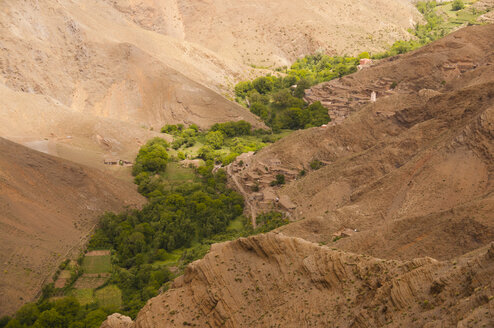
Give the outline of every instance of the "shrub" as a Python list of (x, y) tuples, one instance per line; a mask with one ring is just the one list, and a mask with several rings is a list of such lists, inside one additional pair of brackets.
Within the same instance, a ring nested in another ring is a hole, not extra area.
[(133, 170), (133, 175), (136, 176), (143, 172), (161, 173), (165, 170), (168, 159), (168, 154), (166, 150), (169, 145), (166, 141), (158, 137), (151, 140), (139, 150)]
[(463, 9), (465, 6), (463, 1), (461, 0), (454, 0), (452, 4), (452, 9), (453, 11), (457, 11)]
[(168, 124), (163, 127), (162, 126), (161, 132), (163, 133), (167, 133), (172, 134), (177, 131), (178, 131), (177, 126), (175, 125), (170, 125)]
[(206, 134), (206, 143), (215, 149), (220, 149), (224, 142), (224, 136), (222, 132), (220, 131), (211, 131)]
[(272, 186), (282, 185), (285, 184), (285, 176), (282, 174), (277, 174), (275, 180), (270, 183), (271, 187)]
[(282, 214), (278, 212), (271, 212), (269, 213), (265, 213), (258, 216), (257, 215), (256, 222), (259, 227), (254, 231), (257, 233), (262, 233), (270, 231), (286, 224), (290, 222), (286, 219), (285, 218), (284, 219)]
[(324, 164), (320, 161), (316, 159), (314, 159), (314, 160), (310, 162), (310, 166), (312, 170), (316, 170), (320, 169), (323, 165)]

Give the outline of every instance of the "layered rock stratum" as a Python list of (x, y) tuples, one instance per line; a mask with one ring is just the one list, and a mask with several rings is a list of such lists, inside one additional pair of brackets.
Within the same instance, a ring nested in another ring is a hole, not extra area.
[(345, 252), (326, 246), (320, 246), (299, 238), (287, 237), (282, 234), (271, 233), (232, 242), (214, 245), (205, 259), (190, 264), (183, 277), (176, 280), (169, 291), (149, 301), (140, 313), (135, 323), (134, 328), (195, 326), (200, 327), (436, 327), (475, 327), (491, 326), (494, 322), (492, 318), (493, 296), (494, 245), (492, 244), (452, 261), (439, 261), (426, 257), (408, 261), (386, 260)]
[[(330, 113), (335, 110), (333, 106), (342, 98), (355, 97), (346, 104), (347, 117), (333, 126), (297, 132), (243, 161), (249, 165), (236, 170), (231, 176), (243, 187), (247, 200), (258, 213), (276, 208), (289, 213), (296, 222), (283, 229), (286, 234), (318, 242), (329, 242), (344, 229), (358, 230), (351, 238), (342, 239), (337, 242), (343, 248), (358, 253), (365, 252), (377, 257), (408, 259), (424, 255), (440, 258), (450, 258), (484, 245), (494, 237), (493, 204), (493, 116), (494, 104), (493, 81), (494, 25), (487, 25), (463, 29), (430, 45), (406, 55), (390, 58), (350, 76), (314, 87), (307, 95), (311, 101), (319, 100), (328, 106)], [(285, 174), (289, 183), (283, 188), (270, 188), (269, 183), (276, 174)], [(320, 160), (324, 166), (318, 170), (312, 170), (309, 164), (314, 160)], [(257, 181), (263, 193), (259, 194), (248, 187)], [(373, 90), (378, 91), (377, 101), (373, 104), (369, 98)], [(375, 85), (377, 81), (387, 81), (381, 90)], [(304, 176), (299, 175), (302, 170), (308, 173)]]

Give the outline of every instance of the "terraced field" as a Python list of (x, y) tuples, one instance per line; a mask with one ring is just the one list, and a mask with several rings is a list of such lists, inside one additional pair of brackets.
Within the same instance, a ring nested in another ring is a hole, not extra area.
[(68, 293), (73, 296), (83, 305), (96, 303), (104, 307), (119, 308), (122, 302), (122, 292), (116, 285), (109, 285), (102, 287), (110, 277), (112, 268), (111, 261), (111, 255), (109, 250), (89, 252), (84, 256), (81, 267), (84, 273), (77, 280), (74, 284), (74, 289)]

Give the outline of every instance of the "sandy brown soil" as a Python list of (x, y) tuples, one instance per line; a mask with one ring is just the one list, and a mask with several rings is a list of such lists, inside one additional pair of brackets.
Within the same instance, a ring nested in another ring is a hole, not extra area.
[(48, 153), (80, 163), (104, 169), (118, 177), (128, 177), (128, 172), (116, 172), (100, 165), (105, 156), (132, 159), (143, 140), (148, 139), (165, 124), (195, 123), (204, 128), (216, 122), (245, 119), (258, 127), (264, 126), (249, 111), (222, 97), (232, 92), (234, 83), (265, 72), (254, 70), (249, 64), (266, 65), (270, 62), (287, 65), (299, 56), (319, 50), (342, 53), (352, 53), (356, 51), (381, 49), (395, 40), (408, 37), (406, 29), (419, 19), (418, 11), (407, 1), (374, 0), (370, 1), (334, 1), (323, 3), (316, 1), (265, 2), (237, 1), (233, 4), (220, 0), (208, 2), (165, 0), (85, 1), (49, 0), (44, 2), (7, 0), (0, 3), (0, 95), (2, 102), (0, 136), (31, 146), (48, 140), (54, 150)]
[(234, 1), (218, 0), (210, 1), (176, 0), (157, 1), (153, 0), (126, 0), (124, 1), (111, 1), (115, 7), (141, 26), (150, 30), (194, 43), (213, 51), (223, 58), (232, 59), (236, 62), (264, 67), (287, 65), (291, 65), (296, 58), (319, 51), (335, 54), (356, 54), (363, 51), (383, 51), (396, 40), (409, 38), (408, 29), (422, 18), (409, 0), (392, 1), (386, 0), (364, 0), (303, 1), (299, 0), (285, 1), (279, 0), (263, 1), (241, 0)]
[(135, 190), (135, 186), (110, 177), (99, 171), (40, 153), (0, 138), (0, 261), (2, 269), (0, 273), (0, 314), (11, 313), (24, 303), (33, 300), (38, 294), (43, 283), (48, 282), (61, 261), (71, 256), (77, 256), (97, 221), (98, 216), (105, 211), (119, 211), (125, 207), (143, 204), (144, 200)]

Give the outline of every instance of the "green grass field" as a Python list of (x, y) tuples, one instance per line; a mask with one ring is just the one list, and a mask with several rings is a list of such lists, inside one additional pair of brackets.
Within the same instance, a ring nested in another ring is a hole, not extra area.
[(453, 28), (457, 27), (466, 23), (474, 24), (478, 24), (476, 21), (480, 13), (474, 11), (470, 6), (474, 1), (464, 1), (465, 5), (466, 5), (464, 9), (456, 11), (452, 10), (452, 2), (442, 4), (438, 4), (435, 10), (437, 14), (444, 17), (445, 16), (448, 18), (446, 22), (444, 22), (444, 26), (448, 28)]
[(86, 256), (83, 261), (82, 266), (84, 273), (92, 274), (103, 273), (107, 273), (111, 272), (111, 256), (109, 255), (104, 255), (102, 256)]
[(94, 292), (95, 298), (99, 305), (103, 307), (119, 308), (122, 304), (122, 292), (116, 285), (110, 285), (105, 287)]
[(244, 218), (240, 217), (237, 217), (235, 220), (231, 221), (228, 227), (227, 226), (227, 231), (242, 231), (244, 228)]
[(156, 261), (152, 263), (153, 268), (155, 268), (167, 266), (171, 266), (176, 265), (179, 261), (183, 253), (183, 250), (174, 250), (174, 251), (167, 253), (167, 255), (165, 259), (160, 261)]
[(75, 297), (80, 304), (84, 306), (85, 305), (93, 303), (95, 301), (93, 295), (93, 289), (74, 289), (70, 294)]
[(183, 167), (178, 163), (174, 163), (172, 162), (167, 165), (165, 172), (162, 176), (162, 177), (168, 181), (182, 183), (194, 181), (196, 177), (193, 170), (189, 168), (185, 168)]

